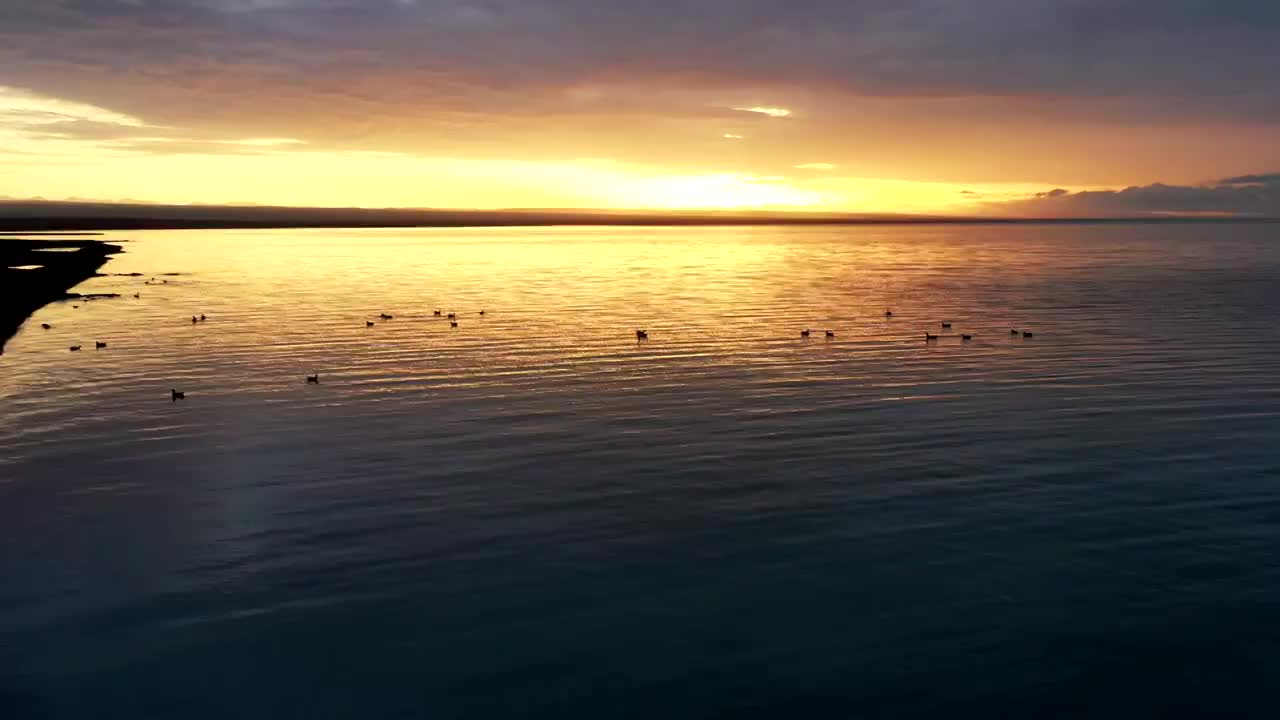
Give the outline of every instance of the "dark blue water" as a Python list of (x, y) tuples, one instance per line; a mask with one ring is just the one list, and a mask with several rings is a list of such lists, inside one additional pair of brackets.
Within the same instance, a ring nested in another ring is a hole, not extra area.
[[(1280, 646), (1280, 225), (542, 230), (381, 232), (137, 233), (106, 272), (184, 272), (159, 288), (125, 276), (93, 279), (84, 291), (122, 291), (127, 299), (44, 308), (0, 356), (0, 718), (1015, 717), (1274, 716)], [(108, 351), (67, 353), (69, 342), (110, 339)], [(461, 315), (457, 330), (431, 313), (437, 306)]]

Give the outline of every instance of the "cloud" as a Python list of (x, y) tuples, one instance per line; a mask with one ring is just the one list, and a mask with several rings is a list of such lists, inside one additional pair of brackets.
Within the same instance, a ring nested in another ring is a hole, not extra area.
[(1280, 173), (1232, 177), (1198, 186), (1183, 186), (1158, 183), (1115, 190), (1097, 190), (1073, 192), (1060, 188), (1035, 194), (1031, 197), (1004, 202), (988, 203), (984, 209), (1001, 214), (1044, 217), (1116, 217), (1217, 215), (1224, 216), (1280, 218)]
[(307, 144), (304, 141), (291, 138), (248, 138), (244, 139), (228, 140), (215, 141), (224, 144), (228, 144), (255, 147), (281, 147)]
[[(245, 138), (189, 137), (176, 128), (149, 125), (136, 117), (89, 104), (68, 101), (14, 88), (0, 86), (0, 137), (8, 137), (12, 142), (28, 144), (43, 141), (56, 141), (89, 146), (110, 151), (156, 154), (268, 154), (305, 145), (304, 141), (292, 138), (252, 137)], [(35, 154), (8, 146), (6, 154)]]
[[(790, 167), (794, 158), (820, 157), (874, 176), (971, 183), (1044, 181), (1036, 172), (1074, 186), (1226, 175), (1280, 159), (1280, 142), (1264, 148), (1279, 122), (1280, 5), (1271, 0), (816, 0), (654, 0), (628, 3), (584, 0), (0, 0), (0, 66), (4, 83), (167, 128), (190, 140), (292, 136), (314, 148), (403, 152), (476, 158), (558, 159), (586, 154), (712, 171), (766, 173)], [(751, 136), (750, 155), (738, 144), (706, 141), (725, 132)], [(1201, 125), (1216, 133), (1203, 150), (1194, 149)], [(1091, 157), (1114, 158), (1123, 146), (1127, 163), (1097, 163)], [(796, 110), (783, 122), (772, 122), (769, 111)]]
[(1219, 185), (1264, 187), (1275, 185), (1280, 185), (1280, 173), (1270, 173), (1272, 174), (1250, 175), (1238, 176), (1224, 179), (1218, 182)]
[(172, 136), (167, 137), (145, 136), (125, 136), (101, 144), (102, 148), (113, 151), (167, 156), (172, 155), (286, 155), (292, 149), (305, 145), (299, 141), (253, 138), (238, 140), (211, 140)]
[(77, 122), (129, 128), (141, 128), (146, 124), (137, 117), (89, 104), (45, 96), (28, 90), (0, 85), (0, 122), (30, 126), (60, 125)]
[(756, 107), (736, 107), (732, 110), (743, 112), (760, 114), (776, 118), (782, 118), (790, 116), (792, 113), (791, 109), (776, 107), (754, 106)]
[[(15, 84), (55, 90), (58, 97), (112, 99), (128, 111), (179, 114), (178, 99), (222, 100), (211, 121), (250, 113), (233, 88), (258, 105), (273, 93), (316, 100), (347, 100), (361, 109), (389, 111), (404, 105), (461, 111), (548, 112), (548, 96), (587, 83), (696, 88), (739, 97), (776, 97), (768, 88), (877, 97), (1115, 99), (1146, 102), (1151, 115), (1188, 110), (1280, 119), (1280, 101), (1272, 79), (1280, 68), (1280, 7), (1271, 0), (1241, 0), (1216, 4), (1187, 0), (722, 0), (611, 3), (594, 0), (437, 0), (413, 3), (390, 0), (45, 0), (9, 3), (0, 35), (6, 77)], [(787, 108), (730, 100), (729, 107), (767, 115)]]

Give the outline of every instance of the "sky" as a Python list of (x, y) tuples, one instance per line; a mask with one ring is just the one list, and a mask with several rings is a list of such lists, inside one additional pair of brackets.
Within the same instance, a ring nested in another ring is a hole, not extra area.
[(181, 203), (444, 208), (715, 208), (1049, 216), (1216, 214), (1280, 215), (1280, 3), (1270, 0), (565, 0), (0, 0), (0, 197)]

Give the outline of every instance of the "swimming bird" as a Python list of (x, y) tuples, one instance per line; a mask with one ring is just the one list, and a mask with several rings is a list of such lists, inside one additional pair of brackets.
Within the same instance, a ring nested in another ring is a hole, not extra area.
[(206, 321), (207, 319), (206, 315), (203, 314), (203, 313), (199, 316), (199, 320), (202, 321)]
[(637, 340), (648, 340), (648, 335), (646, 330), (636, 329), (636, 336)]
[(163, 285), (168, 283), (168, 280), (166, 279), (161, 281)]
[(79, 345), (69, 346), (69, 350), (73, 352), (79, 351), (81, 350), (81, 346)]
[(482, 316), (484, 316), (486, 313), (484, 309), (480, 310), (478, 314)]
[(73, 309), (78, 309), (79, 307), (79, 305), (72, 305)]
[(175, 389), (171, 389), (171, 399), (174, 403), (179, 399), (185, 399), (185, 391), (178, 391)]
[(1019, 331), (1016, 329), (1010, 329), (1010, 334), (1015, 336), (1019, 334)]
[(825, 330), (825, 337), (828, 338), (834, 338), (836, 335), (834, 331), (827, 330), (826, 332)]
[(389, 314), (384, 313), (380, 313), (380, 318), (384, 320), (388, 320), (393, 319), (393, 316)]
[(925, 338), (926, 342), (938, 340), (938, 335), (926, 333)]
[(306, 383), (311, 384), (319, 384), (319, 378), (318, 373), (314, 375), (310, 375), (306, 376)]
[(107, 348), (107, 343), (105, 342), (101, 342), (95, 341), (95, 349), (103, 349)]
[(1023, 332), (1022, 333), (1022, 337), (1025, 338), (1032, 338), (1034, 333), (1025, 331)]
[(366, 327), (372, 327), (376, 324), (372, 321), (366, 321)]
[(132, 296), (136, 299), (139, 299), (140, 297), (140, 293), (136, 293)]
[(969, 334), (962, 334), (961, 337), (962, 341), (968, 341), (972, 340), (973, 335)]
[(440, 316), (442, 315), (442, 311), (438, 309), (433, 311), (434, 316)]
[(52, 328), (51, 324), (46, 323), (42, 323), (41, 326), (44, 330), (48, 330)]
[(886, 310), (884, 314), (886, 318), (890, 317), (894, 316), (893, 315), (892, 311)]
[(942, 322), (941, 323), (941, 327), (945, 329), (949, 329), (953, 326), (951, 322), (944, 321)]
[(805, 329), (800, 332), (800, 336), (803, 338), (807, 338), (810, 337), (810, 331), (809, 329)]
[(459, 323), (455, 320), (451, 320), (450, 324), (452, 328), (457, 328)]
[(457, 318), (456, 313), (449, 313), (447, 316), (448, 319), (453, 320)]
[(196, 324), (198, 322), (198, 318), (197, 317), (193, 315), (191, 318), (191, 320), (192, 324)]

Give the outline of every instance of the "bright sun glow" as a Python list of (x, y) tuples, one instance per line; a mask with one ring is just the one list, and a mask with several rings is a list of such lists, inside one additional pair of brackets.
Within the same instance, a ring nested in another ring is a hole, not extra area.
[[(708, 209), (752, 209), (848, 212), (961, 213), (979, 208), (984, 201), (1029, 196), (1044, 187), (948, 184), (858, 177), (830, 162), (807, 162), (803, 157), (750, 172), (750, 158), (726, 157), (733, 170), (713, 160), (700, 167), (669, 167), (604, 159), (575, 160), (447, 157), (381, 150), (337, 150), (320, 148), (302, 139), (266, 134), (241, 137), (201, 137), (101, 107), (0, 87), (0, 196), (174, 203), (443, 208), (587, 208), (685, 210)], [(758, 106), (735, 109), (777, 118), (791, 115), (786, 108)], [(775, 154), (786, 150), (771, 143), (741, 146), (744, 150)], [(721, 140), (743, 141), (745, 134), (720, 131)], [(791, 176), (776, 174), (781, 166), (800, 171)]]
[(650, 178), (625, 182), (620, 189), (624, 198), (628, 198), (631, 206), (664, 209), (722, 209), (745, 208), (809, 207), (824, 204), (827, 199), (822, 193), (793, 187), (774, 178), (758, 178), (746, 175), (726, 173), (706, 176)]

